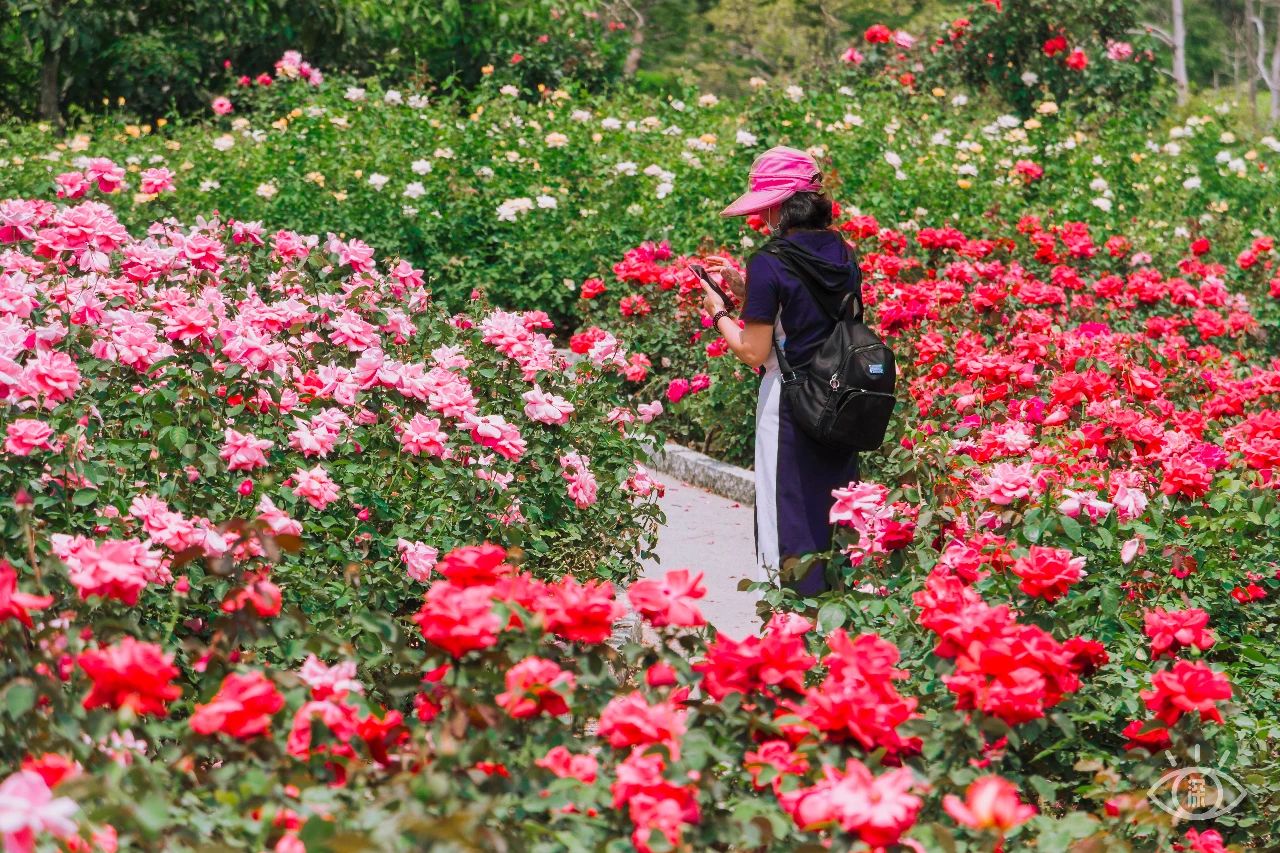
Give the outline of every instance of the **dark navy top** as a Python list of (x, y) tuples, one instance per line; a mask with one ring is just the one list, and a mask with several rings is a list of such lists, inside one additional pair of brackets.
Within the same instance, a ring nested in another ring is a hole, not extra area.
[[(742, 320), (773, 323), (780, 307), (785, 351), (790, 364), (803, 365), (834, 329), (835, 323), (816, 302), (802, 282), (786, 268), (780, 258), (765, 252), (756, 252), (749, 260), (747, 266), (747, 295), (741, 315)], [(851, 257), (848, 247), (840, 233), (829, 229), (810, 231), (799, 230), (788, 233), (786, 239), (817, 256), (834, 263), (848, 263)], [(859, 290), (857, 278), (851, 275), (846, 292)]]

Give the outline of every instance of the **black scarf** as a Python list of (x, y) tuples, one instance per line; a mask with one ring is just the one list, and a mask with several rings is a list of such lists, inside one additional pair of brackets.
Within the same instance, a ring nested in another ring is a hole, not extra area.
[(835, 263), (813, 254), (796, 243), (784, 237), (773, 237), (759, 250), (777, 256), (790, 271), (798, 277), (829, 316), (835, 316), (846, 294), (853, 290), (861, 301), (861, 272), (858, 264), (850, 253), (847, 261)]

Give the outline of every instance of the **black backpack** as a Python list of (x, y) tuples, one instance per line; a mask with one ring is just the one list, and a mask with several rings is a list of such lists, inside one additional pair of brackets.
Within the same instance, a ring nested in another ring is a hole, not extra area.
[[(791, 263), (774, 240), (760, 248), (779, 258), (802, 283), (825, 314), (836, 322), (835, 328), (805, 365), (795, 367), (790, 364), (775, 337), (774, 346), (782, 376), (784, 398), (801, 429), (820, 445), (842, 452), (877, 450), (883, 442), (895, 407), (896, 363), (892, 352), (864, 322), (864, 305), (856, 292), (847, 293), (834, 310), (804, 269), (797, 263)], [(851, 302), (856, 304), (856, 312), (851, 311)]]

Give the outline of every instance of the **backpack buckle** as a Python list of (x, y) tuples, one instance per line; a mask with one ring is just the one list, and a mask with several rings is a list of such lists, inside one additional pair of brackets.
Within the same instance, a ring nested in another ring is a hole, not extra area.
[(781, 373), (781, 378), (784, 385), (790, 385), (802, 380), (801, 377), (794, 370), (786, 373)]

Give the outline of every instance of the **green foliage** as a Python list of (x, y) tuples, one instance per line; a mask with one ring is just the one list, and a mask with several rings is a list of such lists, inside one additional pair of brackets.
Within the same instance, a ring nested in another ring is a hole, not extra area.
[(285, 0), (61, 0), (6, 0), (7, 17), (0, 26), (0, 37), (24, 45), (24, 52), (6, 60), (28, 87), (9, 86), (1, 111), (35, 118), (39, 105), (39, 72), (45, 56), (58, 57), (58, 103), (96, 113), (104, 103), (127, 105), (128, 114), (145, 118), (197, 109), (208, 101), (227, 61), (237, 74), (269, 71), (284, 50), (296, 49), (327, 71), (342, 69), (361, 74), (379, 71), (390, 81), (432, 80), (438, 83), (474, 85), (486, 63), (507, 66), (517, 52), (527, 59), (503, 75), (531, 88), (573, 80), (597, 89), (617, 77), (619, 70), (618, 42), (591, 0), (556, 2), (549, 0), (398, 0), (394, 2), (319, 0), (302, 4)]
[[(1000, 11), (990, 2), (973, 7), (967, 32), (952, 45), (942, 47), (936, 55), (940, 74), (953, 69), (964, 82), (979, 88), (990, 88), (1023, 115), (1030, 115), (1036, 103), (1047, 96), (1061, 103), (1078, 99), (1081, 111), (1116, 109), (1116, 105), (1151, 98), (1159, 75), (1153, 59), (1144, 52), (1151, 46), (1146, 40), (1136, 43), (1134, 58), (1123, 62), (1107, 61), (1107, 48), (1114, 42), (1131, 42), (1137, 22), (1135, 5), (1125, 0), (1081, 0), (1067, 4), (1050, 0), (1007, 0)], [(1068, 58), (1076, 49), (1082, 51), (1089, 64), (1082, 69), (1069, 67)], [(1046, 48), (1050, 40), (1061, 38), (1061, 50), (1050, 56)]]

